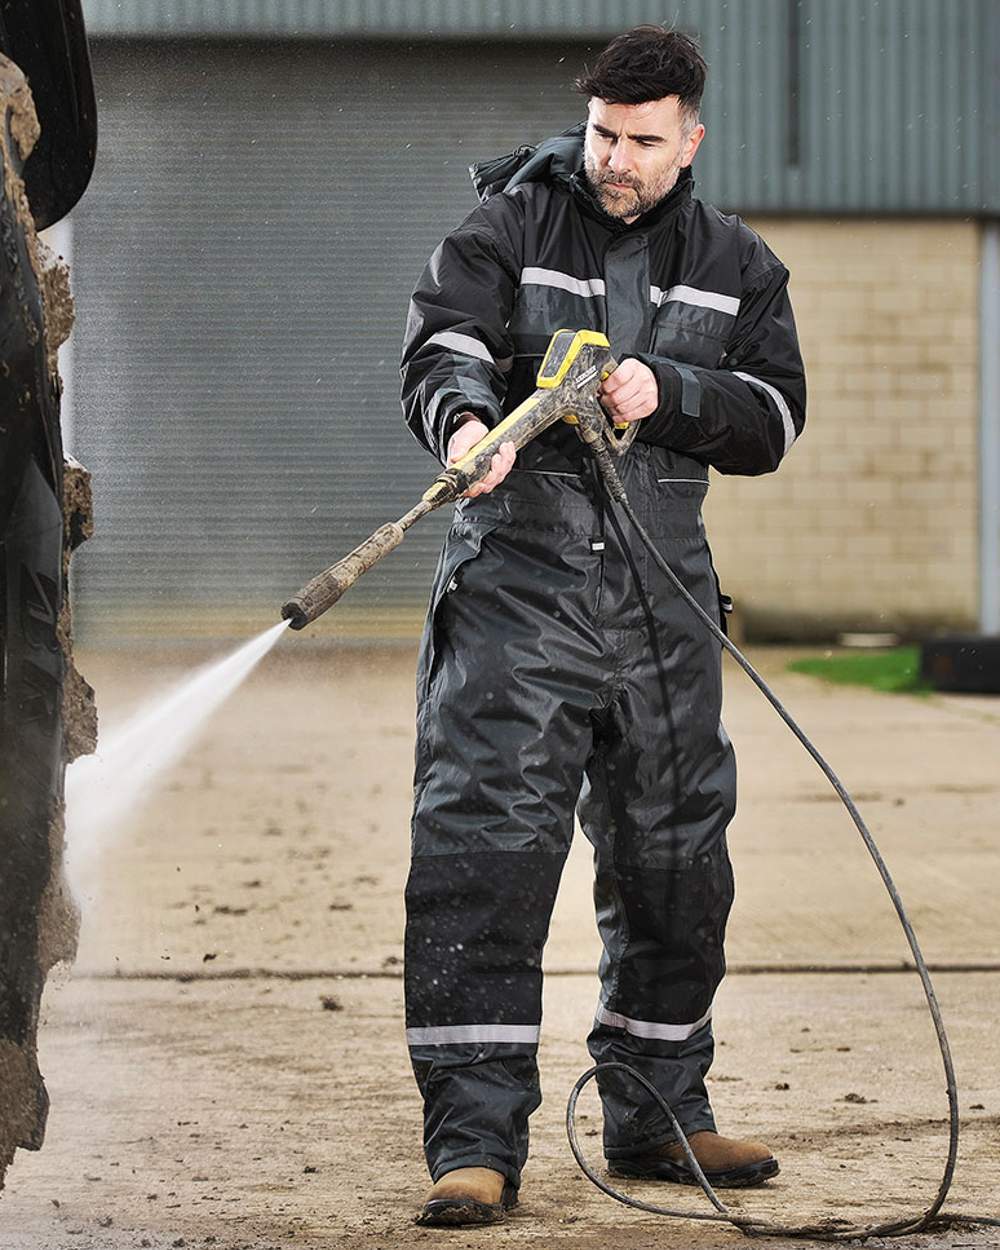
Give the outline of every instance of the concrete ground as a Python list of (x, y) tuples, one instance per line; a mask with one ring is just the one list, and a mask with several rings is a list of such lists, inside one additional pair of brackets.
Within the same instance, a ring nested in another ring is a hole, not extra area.
[[(620, 1207), (588, 1184), (570, 1156), (562, 1124), (566, 1095), (589, 1060), (583, 1044), (598, 992), (587, 844), (578, 837), (565, 874), (549, 945), (541, 1065), (546, 1101), (536, 1118), (520, 1208), (502, 1228), (446, 1232), (413, 1228), (411, 1217), (427, 1185), (419, 1145), (419, 1106), (402, 1042), (401, 942), (412, 746), (412, 649), (315, 649), (288, 637), (211, 723), (205, 735), (94, 860), (77, 965), (53, 976), (45, 995), (39, 1054), (53, 1103), (43, 1151), (17, 1155), (0, 1202), (0, 1249), (19, 1250), (203, 1247), (224, 1250), (333, 1246), (391, 1250), (409, 1246), (712, 1247), (740, 1245), (743, 1235), (725, 1226), (668, 1220)], [(727, 673), (727, 722), (741, 765), (741, 808), (730, 837), (739, 890), (728, 943), (731, 971), (717, 1002), (718, 1056), (710, 1084), (722, 1131), (764, 1137), (781, 1157), (782, 1174), (766, 1188), (735, 1197), (733, 1207), (773, 1221), (877, 1221), (920, 1210), (937, 1189), (946, 1149), (944, 1081), (921, 991), (888, 900), (849, 820), (815, 767), (736, 667)], [(932, 964), (958, 1068), (963, 1139), (950, 1209), (1000, 1214), (999, 920), (1000, 700), (948, 697), (915, 698), (833, 687), (784, 672), (784, 653), (755, 656), (855, 795), (885, 853)], [(105, 728), (184, 674), (197, 657), (133, 652), (82, 653), (78, 665), (96, 688)], [(892, 1244), (940, 1248), (1000, 1246), (1000, 1230), (952, 1229)], [(709, 1209), (700, 1193), (636, 1185), (633, 1194), (701, 1213)], [(599, 1163), (597, 1102), (591, 1092), (581, 1100), (581, 1138)]]

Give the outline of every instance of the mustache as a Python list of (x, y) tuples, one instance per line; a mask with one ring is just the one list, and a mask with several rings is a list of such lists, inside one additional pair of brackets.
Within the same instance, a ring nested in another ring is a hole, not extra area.
[(599, 181), (599, 185), (612, 184), (617, 184), (626, 186), (632, 189), (638, 189), (641, 184), (636, 180), (634, 176), (625, 174), (619, 175), (610, 172), (600, 177)]

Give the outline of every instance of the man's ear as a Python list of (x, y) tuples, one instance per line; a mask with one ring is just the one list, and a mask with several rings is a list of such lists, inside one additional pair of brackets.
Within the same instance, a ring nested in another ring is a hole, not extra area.
[(699, 123), (692, 131), (685, 142), (680, 163), (682, 167), (686, 167), (691, 164), (705, 134), (705, 126)]

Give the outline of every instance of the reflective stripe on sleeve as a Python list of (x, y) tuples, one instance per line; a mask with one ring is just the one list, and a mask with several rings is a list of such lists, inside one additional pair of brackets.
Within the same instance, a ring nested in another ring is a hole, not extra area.
[(670, 1024), (637, 1020), (612, 1011), (599, 1004), (596, 1014), (596, 1021), (607, 1026), (620, 1029), (633, 1036), (646, 1039), (672, 1041), (685, 1041), (708, 1023), (712, 1014), (711, 1006), (701, 1018), (689, 1024)]
[(415, 1028), (407, 1028), (406, 1033), (407, 1046), (438, 1045), (452, 1045), (468, 1043), (506, 1043), (537, 1044), (540, 1034), (540, 1025), (494, 1024), (469, 1024), (461, 1025)]
[(739, 298), (680, 284), (665, 291), (658, 287), (651, 285), (650, 292), (651, 301), (658, 305), (670, 302), (679, 302), (700, 307), (709, 308), (726, 313), (735, 317), (738, 313), (740, 304)]
[(479, 340), (472, 336), (454, 331), (443, 331), (434, 334), (426, 342), (425, 346), (437, 344), (450, 350), (481, 359), (491, 364), (495, 363), (493, 357), (485, 345)]
[(555, 270), (538, 267), (526, 267), (521, 270), (520, 281), (521, 286), (532, 284), (559, 288), (580, 296), (589, 297), (604, 296), (606, 287), (604, 280), (599, 278), (583, 279)]
[(787, 402), (782, 394), (772, 385), (745, 372), (733, 371), (733, 375), (765, 391), (773, 400), (781, 416), (784, 429), (784, 446), (783, 455), (787, 454), (797, 437), (795, 428)]

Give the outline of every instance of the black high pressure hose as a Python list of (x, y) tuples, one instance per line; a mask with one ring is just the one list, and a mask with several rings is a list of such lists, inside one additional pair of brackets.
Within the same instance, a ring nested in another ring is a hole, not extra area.
[[(959, 1139), (959, 1118), (957, 1084), (947, 1036), (931, 978), (916, 936), (897, 889), (873, 837), (851, 797), (837, 775), (758, 672), (681, 583), (636, 516), (605, 442), (585, 439), (596, 461), (604, 489), (611, 500), (619, 504), (655, 563), (707, 628), (743, 669), (819, 767), (847, 809), (870, 854), (894, 906), (911, 951), (934, 1026), (945, 1074), (949, 1109), (949, 1144), (944, 1172), (933, 1201), (921, 1215), (875, 1225), (844, 1228), (830, 1221), (813, 1225), (787, 1226), (731, 1213), (714, 1192), (666, 1100), (643, 1075), (625, 1063), (606, 1063), (589, 1068), (575, 1083), (567, 1104), (566, 1125), (571, 1150), (582, 1171), (595, 1186), (621, 1203), (645, 1212), (699, 1221), (728, 1222), (750, 1236), (780, 1236), (828, 1241), (844, 1241), (878, 1236), (889, 1237), (925, 1231), (932, 1227), (982, 1225), (1000, 1226), (1000, 1219), (982, 1216), (966, 1216), (956, 1213), (940, 1214), (954, 1177)], [(577, 1101), (583, 1088), (600, 1072), (616, 1069), (626, 1073), (646, 1089), (670, 1122), (693, 1173), (717, 1213), (683, 1211), (637, 1200), (610, 1185), (587, 1164), (578, 1140), (575, 1119)]]

